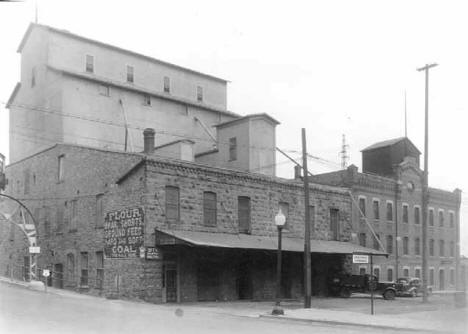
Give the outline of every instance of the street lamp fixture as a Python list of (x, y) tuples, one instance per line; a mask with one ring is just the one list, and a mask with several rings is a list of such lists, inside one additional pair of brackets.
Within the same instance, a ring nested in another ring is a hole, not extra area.
[(278, 240), (277, 263), (277, 272), (276, 295), (276, 300), (275, 305), (272, 312), (272, 315), (284, 315), (284, 310), (280, 307), (281, 295), (281, 261), (282, 257), (281, 250), (282, 234), (282, 230), (286, 221), (286, 217), (282, 212), (280, 207), (279, 210), (275, 217), (275, 224), (278, 230)]

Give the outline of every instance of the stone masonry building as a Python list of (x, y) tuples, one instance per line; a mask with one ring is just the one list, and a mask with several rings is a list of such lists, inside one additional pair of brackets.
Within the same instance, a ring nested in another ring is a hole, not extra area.
[[(393, 281), (400, 277), (421, 277), (422, 273), (422, 179), (423, 173), (419, 166), (419, 151), (408, 138), (397, 138), (372, 145), (362, 151), (362, 160), (363, 171), (359, 173), (357, 167), (353, 165), (344, 170), (314, 176), (313, 180), (318, 183), (351, 188), (356, 203), (352, 208), (353, 240), (363, 246), (380, 248), (371, 231), (370, 225), (383, 245), (390, 257), (375, 259), (374, 273), (383, 280)], [(461, 192), (458, 188), (451, 192), (429, 187), (428, 224), (428, 284), (434, 290), (455, 289), (459, 254), (459, 216)], [(354, 273), (369, 273), (368, 265), (354, 266)]]
[[(287, 218), (283, 241), (284, 257), (282, 293), (285, 298), (302, 297), (303, 267), (304, 200), (302, 182), (206, 165), (157, 155), (147, 148), (143, 153), (121, 152), (68, 144), (57, 144), (36, 154), (9, 165), (6, 170), (8, 181), (7, 193), (19, 199), (29, 207), (37, 220), (38, 244), (41, 248), (39, 267), (53, 270), (49, 285), (102, 295), (141, 299), (157, 303), (205, 300), (274, 299), (277, 238), (274, 217), (281, 207)], [(327, 278), (337, 272), (351, 270), (350, 253), (357, 251), (380, 252), (352, 243), (351, 199), (346, 188), (311, 184), (312, 234), (312, 294), (327, 295)], [(0, 273), (21, 279), (28, 255), (25, 239), (13, 228), (3, 226), (0, 256)]]

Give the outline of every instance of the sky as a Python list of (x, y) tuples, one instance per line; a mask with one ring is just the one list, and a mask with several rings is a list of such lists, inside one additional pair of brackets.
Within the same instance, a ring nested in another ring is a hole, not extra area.
[[(39, 22), (229, 80), (228, 91), (228, 109), (242, 115), (253, 113), (267, 113), (282, 122), (277, 129), (277, 147), (295, 151), (294, 158), (300, 157), (301, 147), (301, 128), (306, 128), (308, 152), (321, 159), (313, 159), (308, 163), (312, 174), (339, 169), (342, 137), (345, 133), (350, 163), (362, 167), (360, 150), (378, 141), (404, 136), (405, 90), (407, 96), (406, 103), (408, 136), (423, 153), (424, 146), (424, 74), (415, 70), (433, 61), (440, 65), (430, 72), (429, 185), (451, 191), (457, 188), (468, 191), (468, 179), (465, 172), (468, 156), (462, 150), (468, 117), (468, 67), (463, 65), (468, 58), (467, 28), (467, 4), (463, 1), (243, 1), (143, 1), (37, 0)], [(5, 105), (20, 75), (20, 55), (15, 51), (29, 23), (35, 19), (35, 1), (0, 2), (0, 152), (8, 156), (8, 112)], [(468, 216), (468, 195), (463, 193), (462, 214), (462, 253), (468, 256), (468, 225), (463, 219)], [(284, 157), (278, 156), (278, 176), (292, 177), (293, 165)]]

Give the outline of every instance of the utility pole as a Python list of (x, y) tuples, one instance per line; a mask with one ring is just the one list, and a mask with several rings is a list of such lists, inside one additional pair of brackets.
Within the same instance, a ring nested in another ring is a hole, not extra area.
[(427, 276), (428, 266), (427, 259), (428, 255), (427, 242), (427, 229), (428, 207), (429, 196), (428, 187), (428, 111), (429, 107), (428, 103), (429, 85), (429, 69), (439, 65), (435, 63), (431, 64), (427, 64), (423, 67), (416, 70), (425, 72), (425, 128), (424, 163), (422, 195), (422, 268), (423, 299), (423, 303), (428, 303), (427, 284)]
[(305, 212), (305, 216), (304, 257), (304, 288), (305, 292), (304, 301), (304, 308), (311, 308), (311, 267), (310, 244), (310, 210), (308, 174), (307, 163), (306, 133), (304, 128), (302, 128), (302, 140), (303, 162), (303, 166), (304, 174), (303, 172), (304, 194)]

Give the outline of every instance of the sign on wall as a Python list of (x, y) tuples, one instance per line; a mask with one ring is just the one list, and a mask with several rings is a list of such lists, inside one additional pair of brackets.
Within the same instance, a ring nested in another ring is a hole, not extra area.
[(141, 207), (127, 209), (114, 211), (106, 213), (104, 223), (104, 231), (105, 253), (107, 258), (129, 258), (137, 256), (137, 249), (143, 246), (144, 238), (144, 213)]
[(149, 260), (157, 260), (162, 259), (162, 253), (155, 247), (147, 247), (146, 250), (146, 259)]
[(365, 264), (369, 263), (369, 256), (367, 255), (361, 255), (353, 254), (353, 263), (356, 263)]

